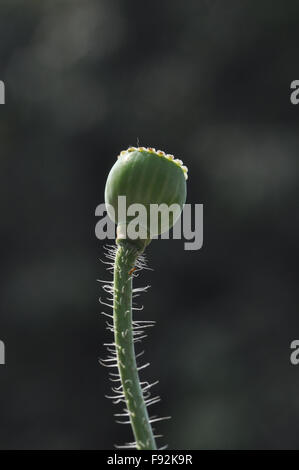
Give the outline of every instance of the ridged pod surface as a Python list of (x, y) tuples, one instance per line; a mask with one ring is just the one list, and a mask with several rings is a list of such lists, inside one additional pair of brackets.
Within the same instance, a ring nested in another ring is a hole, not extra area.
[[(146, 208), (147, 214), (147, 228), (149, 225), (150, 205), (158, 205), (165, 204), (169, 207), (175, 204), (179, 206), (177, 211), (170, 215), (168, 226), (162, 226), (159, 220), (159, 225), (148, 233), (149, 239), (159, 234), (168, 230), (172, 227), (179, 216), (186, 200), (186, 191), (187, 169), (181, 160), (176, 159), (172, 156), (151, 148), (136, 148), (132, 147), (127, 150), (122, 152), (110, 172), (107, 181), (105, 191), (105, 200), (108, 210), (109, 216), (121, 227), (125, 226), (134, 218), (125, 216), (125, 220), (121, 219), (118, 209), (118, 200), (119, 196), (126, 196), (126, 206), (128, 207), (134, 204), (141, 204)], [(109, 211), (109, 204), (114, 208), (115, 215)]]

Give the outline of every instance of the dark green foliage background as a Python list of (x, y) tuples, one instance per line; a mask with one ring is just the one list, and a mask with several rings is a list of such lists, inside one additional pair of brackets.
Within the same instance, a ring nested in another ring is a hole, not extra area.
[(298, 78), (298, 32), (299, 2), (194, 0), (142, 1), (99, 0), (65, 1), (2, 0), (0, 8), (0, 78), (6, 82), (6, 105), (0, 107), (1, 270), (0, 337), (6, 343), (7, 365), (0, 368), (0, 448), (5, 449), (108, 449), (132, 438), (129, 428), (115, 424), (112, 415), (117, 409), (103, 397), (110, 392), (106, 370), (98, 365), (97, 358), (106, 354), (102, 343), (109, 341), (98, 303), (100, 292), (96, 279), (109, 278), (98, 258), (103, 257), (102, 243), (95, 238), (95, 207), (103, 201), (106, 176), (120, 150), (136, 143), (163, 149), (183, 159), (189, 168), (188, 203), (204, 203), (204, 248), (199, 251), (184, 252), (182, 242), (154, 241), (147, 252), (154, 272), (144, 272), (137, 285), (152, 284), (152, 290), (142, 299), (146, 307), (137, 317), (158, 321), (145, 343), (145, 359), (152, 363), (142, 377), (161, 381), (157, 388), (163, 399), (154, 412), (174, 418), (156, 427), (165, 434), (170, 449), (199, 449), (298, 448), (299, 420), (299, 367), (290, 365), (290, 341), (299, 338), (298, 303), (298, 132), (299, 108), (290, 104), (290, 82)]

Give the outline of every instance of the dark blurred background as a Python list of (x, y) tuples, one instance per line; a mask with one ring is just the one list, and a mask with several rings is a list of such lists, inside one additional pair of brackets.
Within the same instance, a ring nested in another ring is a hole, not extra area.
[(162, 1), (79, 0), (65, 1), (2, 0), (0, 8), (0, 79), (6, 83), (6, 104), (0, 107), (1, 270), (0, 337), (6, 344), (7, 366), (0, 366), (0, 448), (5, 449), (110, 449), (132, 439), (129, 427), (115, 424), (113, 414), (120, 410), (103, 396), (110, 393), (109, 372), (97, 363), (106, 354), (103, 343), (111, 340), (97, 299), (103, 294), (96, 279), (111, 279), (101, 261), (104, 244), (95, 238), (95, 207), (102, 202), (106, 177), (119, 151), (137, 143), (162, 149), (183, 159), (189, 168), (188, 203), (204, 203), (204, 247), (199, 251), (184, 251), (183, 241), (154, 241), (146, 252), (153, 272), (144, 271), (136, 285), (152, 285), (150, 292), (142, 297), (145, 308), (137, 317), (158, 321), (143, 344), (151, 366), (142, 373), (144, 379), (161, 380), (156, 389), (163, 399), (153, 412), (173, 418), (155, 426), (171, 449), (298, 449), (299, 421), (299, 368), (290, 364), (290, 342), (299, 337), (298, 302), (298, 137), (299, 108), (290, 103), (290, 82), (299, 78), (298, 49), (299, 2), (295, 1), (226, 1), (214, 0)]

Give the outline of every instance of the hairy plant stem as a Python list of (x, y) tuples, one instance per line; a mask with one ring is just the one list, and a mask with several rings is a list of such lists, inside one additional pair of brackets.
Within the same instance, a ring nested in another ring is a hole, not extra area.
[(131, 424), (136, 442), (136, 446), (138, 450), (156, 450), (156, 445), (139, 379), (133, 340), (132, 307), (132, 270), (134, 267), (139, 253), (137, 249), (124, 240), (119, 243), (115, 260), (114, 277), (114, 329), (117, 358), (119, 372)]

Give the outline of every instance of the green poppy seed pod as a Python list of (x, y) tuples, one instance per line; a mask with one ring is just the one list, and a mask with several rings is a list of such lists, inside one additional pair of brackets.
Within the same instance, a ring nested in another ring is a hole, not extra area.
[[(186, 200), (186, 183), (188, 171), (181, 160), (176, 159), (172, 156), (151, 148), (131, 147), (128, 150), (121, 152), (116, 162), (109, 173), (105, 190), (105, 202), (109, 216), (117, 225), (117, 240), (127, 239), (135, 245), (138, 249), (143, 250), (153, 237), (168, 231), (174, 224), (180, 215)], [(138, 236), (131, 232), (132, 227), (138, 227)], [(162, 209), (166, 210), (167, 214), (162, 215)], [(125, 200), (126, 210), (122, 206)]]

